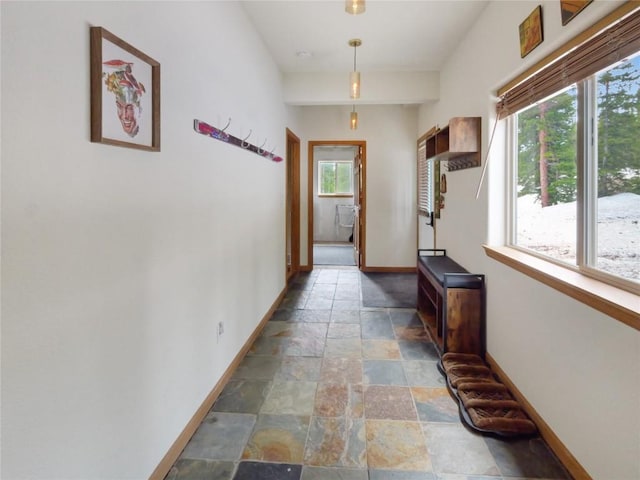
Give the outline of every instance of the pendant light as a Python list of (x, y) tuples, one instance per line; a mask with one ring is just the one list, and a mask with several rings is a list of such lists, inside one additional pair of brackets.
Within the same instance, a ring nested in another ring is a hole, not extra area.
[(352, 39), (347, 43), (354, 48), (354, 67), (353, 72), (350, 73), (350, 98), (354, 99), (358, 99), (360, 96), (360, 73), (361, 72), (357, 71), (356, 56), (357, 47), (359, 47), (362, 43), (360, 39)]
[(345, 10), (347, 13), (355, 15), (364, 13), (366, 9), (365, 0), (345, 0)]
[(358, 115), (356, 111), (355, 110), (355, 105), (353, 105), (353, 109), (351, 113), (350, 114), (350, 129), (352, 130), (356, 130), (358, 126)]

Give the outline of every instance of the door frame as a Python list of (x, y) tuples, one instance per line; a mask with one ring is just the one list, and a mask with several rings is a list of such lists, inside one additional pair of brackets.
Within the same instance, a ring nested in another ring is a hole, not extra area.
[(360, 257), (359, 268), (361, 270), (366, 267), (366, 141), (362, 140), (310, 140), (308, 143), (308, 182), (307, 186), (308, 196), (308, 221), (307, 248), (308, 268), (312, 271), (314, 263), (313, 258), (314, 204), (313, 194), (314, 190), (313, 178), (314, 176), (314, 147), (332, 145), (359, 147), (361, 154), (361, 172), (360, 170), (362, 190), (358, 192), (354, 192), (354, 195), (359, 195), (360, 201), (360, 218), (357, 226), (358, 232)]
[[(286, 186), (285, 209), (285, 267), (286, 283), (288, 283), (293, 276), (300, 271), (300, 156), (300, 149), (301, 143), (299, 138), (290, 130), (286, 127)], [(291, 258), (289, 258), (289, 249), (289, 245)], [(290, 211), (290, 222), (288, 216)]]

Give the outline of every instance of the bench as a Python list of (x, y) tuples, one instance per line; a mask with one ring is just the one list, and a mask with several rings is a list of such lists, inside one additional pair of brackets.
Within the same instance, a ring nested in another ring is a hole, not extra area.
[(447, 352), (476, 354), (484, 358), (486, 349), (485, 330), (485, 288), (484, 275), (471, 273), (446, 255), (446, 249), (419, 249), (417, 262), (418, 294), (418, 314), (435, 343), (441, 355)]

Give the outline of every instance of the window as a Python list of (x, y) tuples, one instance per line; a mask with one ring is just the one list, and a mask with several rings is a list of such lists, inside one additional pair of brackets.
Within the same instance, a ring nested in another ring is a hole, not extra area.
[[(634, 292), (640, 288), (640, 36), (640, 11), (636, 11), (507, 92), (499, 107), (499, 116), (508, 116), (513, 142), (513, 161), (510, 244)], [(617, 37), (617, 42), (611, 41), (612, 35)]]
[(318, 189), (319, 195), (334, 196), (353, 196), (353, 161), (349, 160), (328, 161), (322, 160), (318, 162)]
[(433, 162), (429, 162), (426, 157), (426, 137), (419, 139), (418, 146), (417, 171), (418, 180), (417, 197), (417, 206), (418, 214), (421, 215), (429, 216), (433, 210)]
[(424, 135), (418, 139), (417, 146), (418, 150), (417, 155), (417, 209), (418, 215), (430, 217), (429, 225), (433, 225), (433, 218), (440, 218), (440, 209), (439, 202), (436, 200), (440, 198), (440, 163), (432, 159), (427, 158), (429, 154), (433, 158), (435, 152), (429, 153), (429, 149), (427, 146), (427, 140), (437, 131), (435, 126)]

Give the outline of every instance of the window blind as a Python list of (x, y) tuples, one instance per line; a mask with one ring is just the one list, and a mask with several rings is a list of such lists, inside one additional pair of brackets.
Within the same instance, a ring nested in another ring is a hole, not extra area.
[(571, 85), (588, 77), (640, 50), (640, 7), (630, 13), (571, 50), (562, 56), (503, 93), (497, 107), (498, 114), (501, 119), (515, 113)]
[(429, 173), (429, 167), (426, 155), (426, 139), (419, 141), (418, 147), (417, 162), (418, 184), (417, 193), (418, 191), (418, 202), (417, 209), (419, 214), (429, 216), (430, 214), (432, 202), (431, 203), (432, 189)]

